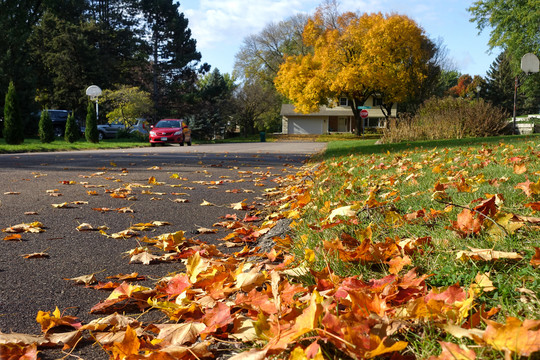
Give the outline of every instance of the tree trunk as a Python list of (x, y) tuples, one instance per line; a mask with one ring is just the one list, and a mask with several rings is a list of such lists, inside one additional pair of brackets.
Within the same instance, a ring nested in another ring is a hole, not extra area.
[(354, 117), (356, 124), (355, 134), (358, 136), (363, 135), (364, 131), (364, 122), (360, 115), (360, 109), (358, 109), (358, 107), (363, 105), (365, 101), (365, 98), (363, 101), (360, 99), (352, 99), (351, 106), (351, 107)]

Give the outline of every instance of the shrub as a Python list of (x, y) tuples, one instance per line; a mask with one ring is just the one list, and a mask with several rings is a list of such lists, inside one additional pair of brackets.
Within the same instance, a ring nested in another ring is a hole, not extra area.
[(97, 119), (94, 104), (89, 101), (87, 109), (86, 124), (85, 133), (85, 137), (88, 142), (95, 143), (99, 143), (99, 133), (97, 127)]
[(73, 113), (70, 113), (67, 119), (64, 137), (65, 141), (72, 143), (78, 140), (79, 139), (80, 131), (74, 117)]
[(458, 139), (466, 137), (481, 137), (498, 135), (507, 125), (507, 114), (502, 109), (480, 99), (471, 101), (458, 98), (446, 97), (448, 98), (433, 98), (425, 102), (420, 108), (415, 116), (391, 120), (383, 136), (383, 142), (392, 142), (422, 140), (449, 139)]
[(39, 122), (38, 131), (39, 138), (42, 143), (49, 143), (53, 141), (55, 137), (53, 124), (49, 113), (45, 108), (41, 113)]
[(11, 145), (20, 144), (24, 142), (23, 128), (21, 116), (16, 92), (15, 87), (12, 81), (11, 81), (8, 88), (8, 91), (5, 98), (4, 113), (4, 126), (3, 133), (6, 143)]

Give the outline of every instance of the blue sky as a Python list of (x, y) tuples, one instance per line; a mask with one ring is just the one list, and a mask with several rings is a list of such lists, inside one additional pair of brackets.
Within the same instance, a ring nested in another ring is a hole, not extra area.
[[(197, 48), (202, 54), (202, 60), (219, 69), (221, 73), (232, 73), (235, 55), (241, 47), (244, 38), (251, 34), (258, 34), (269, 22), (278, 22), (298, 13), (312, 14), (322, 1), (300, 0), (180, 0), (180, 10), (188, 19), (193, 38), (197, 40)], [(415, 20), (431, 39), (441, 38), (448, 51), (448, 55), (457, 70), (464, 74), (485, 76), (487, 70), (499, 53), (495, 48), (491, 54), (488, 50), (489, 31), (485, 30), (479, 35), (475, 24), (468, 21), (471, 17), (467, 9), (474, 2), (463, 0), (339, 0), (339, 12), (349, 11), (395, 13), (404, 14)]]

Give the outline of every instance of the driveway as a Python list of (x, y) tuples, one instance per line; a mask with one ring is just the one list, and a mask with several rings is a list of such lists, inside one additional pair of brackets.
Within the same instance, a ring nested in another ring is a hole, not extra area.
[[(115, 150), (0, 155), (0, 227), (2, 240), (10, 235), (6, 230), (17, 224), (40, 222), (44, 231), (38, 233), (24, 232), (20, 239), (0, 241), (0, 332), (40, 334), (40, 326), (34, 321), (39, 310), (52, 312), (55, 307), (86, 322), (97, 317), (89, 313), (90, 308), (109, 296), (107, 292), (86, 288), (66, 279), (92, 274), (100, 281), (112, 281), (106, 277), (136, 272), (145, 278), (138, 284), (153, 287), (158, 279), (183, 268), (182, 263), (130, 264), (126, 253), (140, 245), (145, 246), (140, 239), (183, 230), (187, 237), (215, 244), (224, 252), (221, 239), (229, 232), (221, 228), (214, 234), (198, 234), (197, 229), (210, 228), (226, 214), (236, 214), (238, 218), (259, 214), (264, 208), (264, 189), (278, 186), (277, 180), (297, 172), (309, 156), (325, 149), (325, 143), (266, 143), (203, 145), (188, 147), (172, 146)], [(97, 231), (78, 231), (77, 227), (83, 223), (102, 228), (109, 237), (134, 225), (155, 221), (170, 224), (140, 231), (137, 237), (122, 239), (108, 237)], [(107, 357), (98, 347), (86, 346), (73, 353), (85, 359), (102, 359)], [(46, 359), (63, 357), (59, 350), (48, 350), (40, 356)], [(229, 206), (242, 201), (250, 206), (247, 210), (234, 210)], [(23, 254), (46, 253), (48, 257), (24, 258)], [(205, 201), (213, 205), (201, 206)]]

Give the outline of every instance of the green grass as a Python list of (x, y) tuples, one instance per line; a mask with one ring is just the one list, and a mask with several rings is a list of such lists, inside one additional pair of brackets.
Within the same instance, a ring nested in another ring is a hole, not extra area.
[[(488, 273), (495, 289), (478, 295), (475, 301), (475, 310), (484, 305), (486, 309), (499, 308), (499, 313), (492, 319), (502, 323), (510, 316), (526, 319), (540, 319), (540, 304), (537, 297), (530, 294), (540, 294), (540, 272), (529, 263), (536, 247), (540, 247), (540, 229), (536, 223), (523, 223), (517, 231), (507, 227), (501, 217), (506, 214), (533, 217), (540, 217), (526, 204), (540, 201), (540, 193), (529, 196), (515, 186), (526, 181), (536, 182), (540, 180), (540, 135), (529, 136), (513, 136), (376, 145), (374, 140), (330, 142), (318, 168), (311, 178), (311, 202), (300, 220), (296, 222), (296, 239), (293, 251), (297, 259), (304, 259), (306, 248), (313, 249), (318, 256), (311, 265), (316, 272), (328, 266), (340, 277), (361, 276), (364, 281), (383, 278), (389, 274), (389, 266), (383, 262), (363, 264), (357, 261), (345, 261), (324, 247), (323, 242), (336, 242), (346, 233), (361, 242), (361, 232), (371, 226), (373, 243), (383, 244), (390, 239), (408, 240), (429, 237), (429, 244), (411, 254), (411, 263), (398, 274), (402, 275), (414, 267), (419, 274), (431, 275), (426, 280), (428, 287), (441, 289), (456, 284), (469, 290), (477, 275)], [(460, 236), (453, 227), (464, 207), (472, 208), (495, 194), (499, 194), (502, 201), (497, 204), (497, 213), (490, 219), (485, 219), (479, 233)], [(411, 343), (409, 350), (420, 359), (441, 353), (437, 340), (460, 342), (456, 339), (448, 340), (428, 321), (414, 334), (406, 334), (405, 338)], [(458, 260), (455, 254), (471, 248), (488, 249), (505, 252), (514, 252), (523, 256), (522, 260), (501, 259), (496, 261)], [(358, 205), (356, 215), (351, 218), (339, 217), (341, 224), (326, 227), (331, 210), (349, 205)], [(428, 220), (405, 221), (404, 216), (420, 210), (439, 214)], [(435, 187), (437, 183), (446, 185), (447, 204), (434, 200)], [(481, 353), (486, 358), (496, 358), (501, 354), (495, 350)], [(525, 165), (525, 172), (515, 171), (514, 164)], [(371, 193), (373, 205), (366, 206)], [(420, 332), (437, 338), (426, 339)]]
[(69, 143), (59, 138), (51, 143), (43, 143), (38, 139), (25, 139), (23, 144), (17, 145), (12, 145), (6, 144), (5, 139), (0, 138), (0, 153), (13, 153), (36, 152), (70, 151), (77, 150), (92, 150), (122, 148), (145, 147), (149, 146), (148, 142), (135, 141), (131, 139), (107, 139), (95, 144), (87, 142), (84, 140), (79, 140), (73, 143)]

